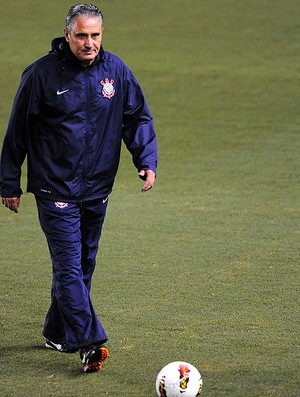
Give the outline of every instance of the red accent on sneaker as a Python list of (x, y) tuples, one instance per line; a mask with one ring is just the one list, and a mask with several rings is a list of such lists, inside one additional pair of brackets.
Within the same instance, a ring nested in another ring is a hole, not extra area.
[(102, 369), (102, 363), (110, 357), (110, 354), (108, 349), (104, 346), (97, 346), (86, 352), (85, 351), (81, 351), (81, 355), (82, 361), (84, 365), (84, 372), (88, 373), (95, 372), (96, 372)]

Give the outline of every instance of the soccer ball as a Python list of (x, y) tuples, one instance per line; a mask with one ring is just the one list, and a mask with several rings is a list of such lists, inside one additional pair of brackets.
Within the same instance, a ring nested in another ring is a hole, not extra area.
[(158, 397), (196, 397), (200, 395), (202, 389), (203, 381), (201, 375), (197, 369), (192, 365), (186, 362), (180, 361), (170, 363), (161, 369), (157, 376), (156, 381), (156, 391)]

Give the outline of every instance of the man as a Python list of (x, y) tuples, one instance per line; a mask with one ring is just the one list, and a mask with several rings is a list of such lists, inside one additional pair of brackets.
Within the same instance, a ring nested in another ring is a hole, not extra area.
[(79, 4), (71, 7), (67, 16), (64, 37), (53, 39), (51, 52), (25, 69), (15, 99), (1, 155), (0, 176), (2, 203), (12, 211), (18, 212), (22, 191), (20, 187), (21, 167), (27, 155), (28, 173), (27, 191), (35, 195), (40, 223), (47, 240), (52, 261), (53, 274), (51, 300), (51, 305), (46, 317), (43, 334), (46, 339), (46, 347), (65, 352), (79, 351), (85, 372), (96, 372), (109, 355), (106, 343), (108, 338), (93, 308), (90, 297), (91, 282), (100, 237), (110, 193), (112, 189), (119, 162), (122, 139), (132, 155), (132, 159), (140, 178), (144, 180), (143, 192), (150, 190), (154, 185), (157, 161), (156, 138), (152, 118), (139, 85), (129, 69), (119, 58), (102, 49), (103, 16), (95, 5)]

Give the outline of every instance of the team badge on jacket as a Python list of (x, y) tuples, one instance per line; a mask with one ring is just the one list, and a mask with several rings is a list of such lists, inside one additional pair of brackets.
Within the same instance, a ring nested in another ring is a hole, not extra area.
[(63, 209), (68, 207), (68, 203), (60, 202), (56, 202), (54, 203), (57, 208)]
[(114, 84), (114, 80), (113, 79), (105, 78), (105, 79), (100, 81), (100, 82), (103, 87), (102, 92), (102, 96), (105, 98), (111, 99), (115, 94), (115, 89), (113, 85)]

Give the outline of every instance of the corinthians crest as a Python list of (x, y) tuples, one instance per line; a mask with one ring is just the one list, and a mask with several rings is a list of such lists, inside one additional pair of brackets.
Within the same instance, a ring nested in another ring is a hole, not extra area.
[(115, 89), (113, 85), (114, 84), (114, 80), (113, 79), (105, 78), (105, 79), (100, 81), (100, 82), (103, 87), (102, 92), (102, 96), (105, 98), (111, 99), (115, 94)]

